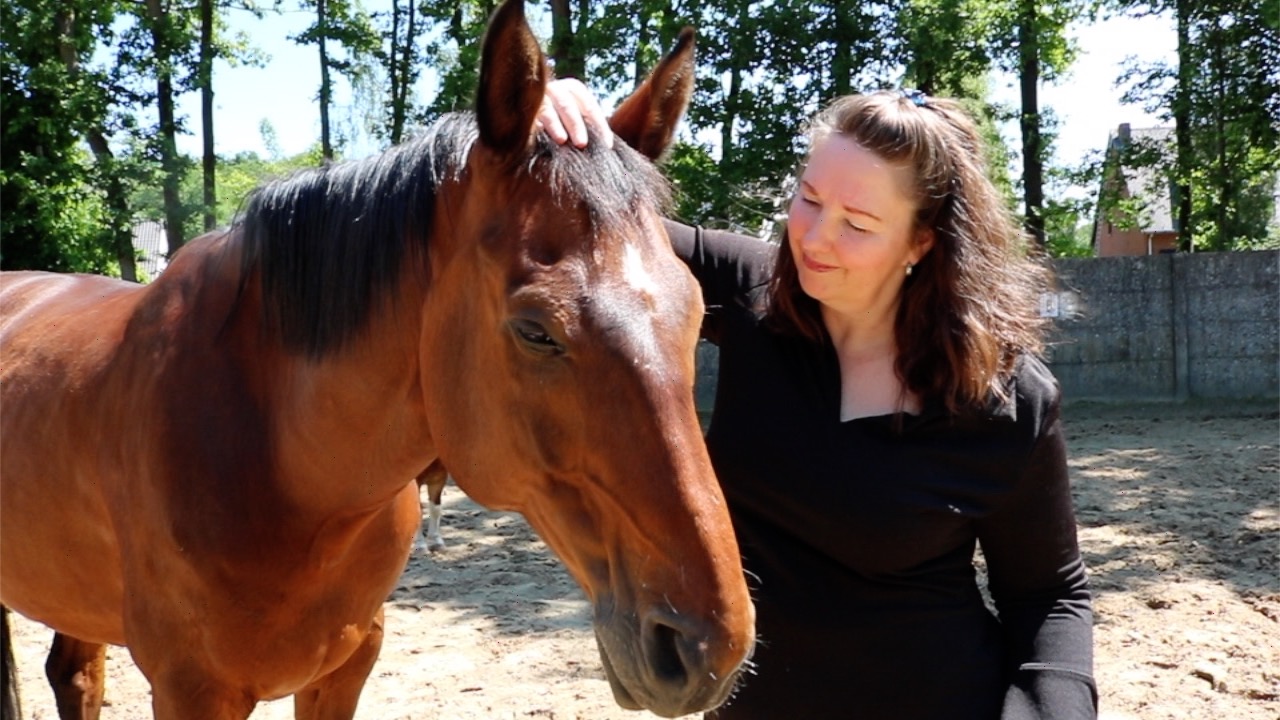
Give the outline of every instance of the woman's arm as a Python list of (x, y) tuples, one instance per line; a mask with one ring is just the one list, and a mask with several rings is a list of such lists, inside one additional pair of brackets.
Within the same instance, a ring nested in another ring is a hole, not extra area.
[(1020, 397), (1018, 412), (1033, 416), (1040, 431), (1016, 486), (1001, 507), (979, 525), (979, 537), (989, 570), (990, 584), (1004, 634), (1010, 684), (1006, 694), (1002, 720), (1093, 720), (1097, 711), (1097, 692), (1092, 673), (1092, 609), (1086, 574), (1077, 543), (1075, 518), (1067, 468), (1057, 385), (1038, 361), (1031, 372), (1023, 371), (1018, 395), (1030, 390), (1031, 397)]
[(709, 230), (668, 220), (663, 223), (676, 253), (688, 266), (701, 286), (706, 312), (702, 328), (702, 336), (714, 343), (719, 343), (720, 333), (726, 313), (736, 310), (751, 310), (756, 296), (766, 283), (772, 268), (774, 245), (759, 239), (725, 231)]

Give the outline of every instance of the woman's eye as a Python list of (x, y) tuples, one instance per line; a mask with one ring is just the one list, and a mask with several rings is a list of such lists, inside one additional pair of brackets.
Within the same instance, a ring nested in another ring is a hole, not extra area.
[(860, 226), (855, 223), (851, 221), (846, 221), (846, 225), (850, 228), (856, 232), (860, 233), (864, 233), (868, 232), (867, 228)]
[(559, 355), (564, 353), (564, 347), (552, 337), (542, 325), (536, 321), (518, 318), (510, 321), (509, 325), (515, 337), (527, 349), (538, 354), (549, 355)]

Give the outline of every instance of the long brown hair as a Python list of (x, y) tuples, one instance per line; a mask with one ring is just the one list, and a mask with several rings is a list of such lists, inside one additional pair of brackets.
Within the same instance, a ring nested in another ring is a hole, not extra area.
[[(1007, 400), (1007, 382), (1019, 353), (1042, 354), (1045, 322), (1037, 313), (1038, 294), (1051, 283), (1051, 273), (1042, 259), (1032, 253), (1025, 233), (988, 177), (983, 145), (974, 123), (956, 101), (891, 92), (840, 97), (812, 120), (807, 134), (812, 142), (834, 133), (856, 142), (888, 162), (908, 168), (915, 181), (916, 216), (913, 237), (930, 230), (935, 241), (904, 283), (895, 321), (896, 371), (905, 388), (927, 402), (941, 402), (951, 412), (984, 407), (993, 395)], [(817, 302), (803, 292), (785, 230), (767, 297), (766, 315), (772, 326), (819, 341), (827, 335)]]

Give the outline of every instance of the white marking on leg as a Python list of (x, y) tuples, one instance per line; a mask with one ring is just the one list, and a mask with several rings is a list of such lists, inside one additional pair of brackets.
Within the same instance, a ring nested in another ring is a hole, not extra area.
[(440, 504), (430, 503), (428, 511), (428, 522), (426, 535), (427, 539), (427, 549), (433, 552), (444, 548), (445, 546), (441, 532), (441, 524), (442, 508)]

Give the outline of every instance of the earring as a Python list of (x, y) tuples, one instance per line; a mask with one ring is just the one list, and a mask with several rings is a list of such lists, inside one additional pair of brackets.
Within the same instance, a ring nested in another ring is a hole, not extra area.
[(914, 268), (914, 264), (908, 263), (905, 268), (905, 272), (906, 276), (911, 276)]

